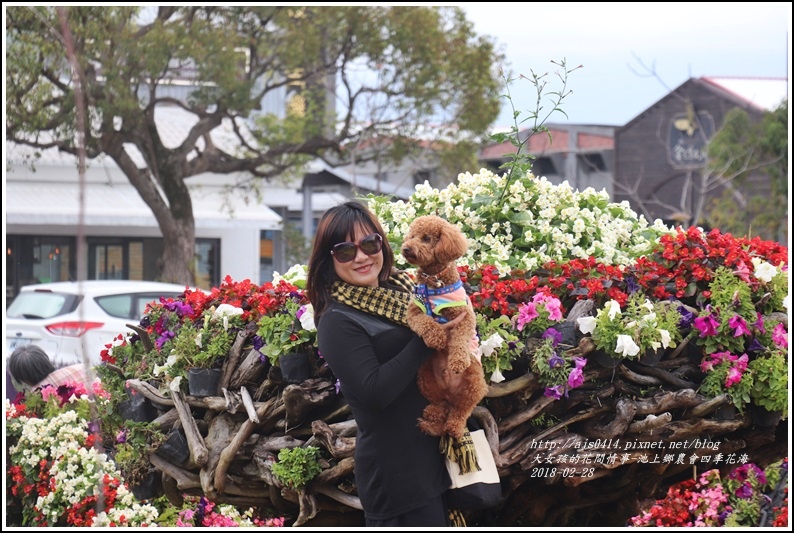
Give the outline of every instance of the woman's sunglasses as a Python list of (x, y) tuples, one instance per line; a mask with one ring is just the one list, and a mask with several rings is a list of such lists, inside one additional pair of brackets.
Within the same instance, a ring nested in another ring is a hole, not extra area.
[(382, 238), (380, 234), (374, 233), (362, 238), (358, 244), (351, 242), (342, 242), (337, 244), (332, 247), (331, 255), (340, 263), (346, 263), (354, 260), (357, 254), (358, 248), (367, 255), (371, 256), (380, 252), (382, 248)]

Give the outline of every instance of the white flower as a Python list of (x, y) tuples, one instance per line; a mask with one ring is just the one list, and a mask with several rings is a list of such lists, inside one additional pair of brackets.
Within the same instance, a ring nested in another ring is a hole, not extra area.
[(595, 317), (586, 316), (577, 318), (577, 322), (579, 327), (580, 332), (584, 334), (591, 334), (595, 329), (597, 321)]
[(752, 260), (755, 267), (754, 272), (755, 277), (760, 280), (768, 283), (776, 276), (778, 272), (777, 268), (768, 262), (760, 260), (762, 259), (755, 257)]
[[(233, 316), (242, 315), (244, 311), (240, 308), (225, 303), (220, 305), (212, 312), (212, 318), (214, 319), (221, 318), (222, 320), (224, 331), (228, 331), (228, 317)], [(197, 339), (197, 344), (201, 349), (201, 340)]]
[(299, 320), (303, 328), (308, 331), (314, 331), (316, 327), (314, 319), (314, 312), (312, 304), (307, 304), (302, 307), (303, 311), (299, 318)]
[(606, 303), (604, 308), (607, 312), (610, 320), (614, 320), (615, 317), (621, 314), (620, 304), (616, 300), (611, 300)]
[(659, 333), (661, 337), (661, 343), (663, 348), (667, 349), (671, 342), (671, 337), (670, 332), (664, 329), (658, 329)]
[(502, 374), (498, 367), (493, 372), (490, 379), (492, 383), (499, 383), (505, 380), (505, 378)]
[(479, 348), (481, 357), (483, 356), (486, 357), (490, 356), (496, 349), (504, 343), (504, 339), (497, 333), (495, 333), (490, 337), (481, 343)]
[(786, 309), (787, 313), (790, 308), (790, 294), (787, 294), (784, 298), (782, 302), (782, 306)]
[(629, 357), (637, 355), (639, 352), (639, 348), (630, 335), (618, 335), (616, 344), (615, 353), (622, 354), (623, 357)]

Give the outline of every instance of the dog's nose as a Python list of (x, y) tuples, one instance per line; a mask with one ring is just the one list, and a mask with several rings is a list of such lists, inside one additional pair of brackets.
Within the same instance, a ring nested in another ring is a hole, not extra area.
[(402, 246), (401, 252), (403, 255), (408, 254), (410, 254), (412, 251), (410, 247), (408, 246), (404, 246), (403, 248)]

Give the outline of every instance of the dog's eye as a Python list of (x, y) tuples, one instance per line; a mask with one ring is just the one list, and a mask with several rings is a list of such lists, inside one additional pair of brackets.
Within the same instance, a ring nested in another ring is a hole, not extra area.
[(425, 242), (431, 242), (432, 239), (431, 238), (429, 235), (426, 235), (422, 236), (422, 241)]

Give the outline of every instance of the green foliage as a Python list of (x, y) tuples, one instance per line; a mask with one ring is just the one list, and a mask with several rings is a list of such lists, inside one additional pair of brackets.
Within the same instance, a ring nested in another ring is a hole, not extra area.
[[(530, 173), (535, 156), (526, 152), (522, 153), (522, 149), (528, 145), (532, 137), (539, 133), (544, 133), (548, 136), (549, 144), (552, 142), (551, 134), (545, 124), (554, 112), (558, 112), (568, 117), (560, 106), (565, 98), (573, 92), (567, 89), (568, 77), (572, 72), (582, 67), (582, 64), (572, 69), (567, 68), (566, 59), (557, 62), (551, 62), (561, 68), (554, 73), (560, 79), (561, 89), (554, 91), (546, 91), (548, 73), (538, 74), (531, 69), (529, 77), (522, 75), (518, 78), (509, 78), (503, 75), (503, 81), (507, 92), (502, 96), (509, 101), (513, 116), (513, 124), (508, 133), (495, 133), (490, 136), (492, 140), (498, 143), (510, 142), (516, 149), (515, 153), (506, 153), (508, 161), (500, 166), (500, 170), (508, 170), (506, 183), (499, 197), (499, 205), (503, 201), (513, 179)], [(528, 79), (535, 89), (537, 96), (535, 110), (530, 110), (519, 122), (522, 112), (515, 109), (510, 90), (510, 85), (518, 79)], [(543, 97), (548, 97), (552, 108), (545, 113), (542, 103)], [(522, 130), (521, 125), (527, 122), (531, 123), (528, 130)]]
[(724, 393), (727, 394), (731, 402), (737, 409), (741, 413), (743, 413), (745, 406), (751, 402), (751, 392), (753, 388), (753, 376), (751, 372), (746, 372), (742, 375), (741, 380), (726, 388), (726, 382), (729, 372), (733, 368), (733, 364), (729, 361), (722, 361), (714, 366), (706, 375), (701, 384), (700, 391), (708, 397), (715, 397)]
[[(682, 338), (679, 327), (680, 315), (673, 304), (660, 301), (651, 302), (642, 292), (638, 291), (629, 296), (625, 309), (621, 311), (617, 302), (613, 300), (599, 310), (595, 319), (586, 317), (579, 320), (581, 330), (583, 321), (589, 322), (591, 328), (592, 338), (597, 348), (603, 350), (613, 358), (639, 358), (647, 351), (662, 348), (675, 347)], [(626, 347), (633, 345), (637, 347), (636, 353), (632, 354), (626, 351)]]
[(502, 371), (512, 370), (512, 360), (520, 356), (525, 344), (520, 340), (509, 318), (503, 315), (492, 319), (486, 317), (480, 313), (476, 313), (476, 328), (482, 355), (481, 360), (486, 380), (498, 382), (503, 380)]
[(753, 376), (753, 384), (750, 394), (753, 403), (770, 411), (782, 413), (783, 419), (787, 418), (789, 393), (788, 380), (788, 361), (784, 350), (776, 350), (770, 353), (760, 356), (749, 362), (748, 367)]
[(281, 355), (303, 350), (315, 345), (316, 339), (316, 329), (305, 329), (297, 315), (302, 306), (299, 302), (293, 299), (289, 299), (280, 311), (272, 315), (266, 315), (259, 319), (257, 334), (266, 344), (259, 351), (267, 356), (273, 366), (278, 365), (278, 361)]
[(311, 446), (280, 449), (278, 456), (279, 461), (272, 466), (272, 471), (278, 480), (288, 487), (295, 489), (301, 489), (322, 471), (319, 461), (319, 448)]
[(719, 323), (716, 335), (694, 337), (698, 346), (703, 346), (706, 353), (712, 353), (726, 350), (736, 354), (743, 353), (745, 343), (744, 336), (735, 336), (735, 330), (729, 322), (737, 315), (741, 316), (747, 324), (753, 324), (757, 319), (757, 314), (752, 297), (752, 292), (748, 284), (738, 277), (728, 268), (720, 266), (715, 271), (713, 280), (709, 287), (711, 294), (711, 305), (701, 311), (700, 316), (714, 316)]

